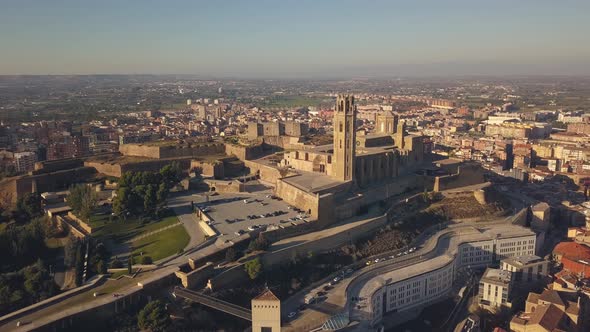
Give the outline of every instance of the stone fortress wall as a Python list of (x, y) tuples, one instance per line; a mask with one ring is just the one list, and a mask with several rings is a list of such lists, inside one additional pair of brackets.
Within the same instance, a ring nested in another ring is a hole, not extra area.
[(485, 182), (484, 176), (484, 172), (483, 168), (479, 165), (474, 163), (466, 163), (468, 164), (463, 164), (457, 167), (457, 173), (448, 175), (440, 176), (435, 177), (433, 191), (441, 191), (477, 184)]
[(119, 146), (119, 151), (124, 155), (151, 158), (156, 159), (175, 158), (190, 157), (208, 155), (221, 154), (225, 152), (225, 144), (218, 142), (213, 142), (209, 143), (200, 143), (193, 145), (192, 144), (166, 145), (162, 146), (149, 144), (123, 144)]

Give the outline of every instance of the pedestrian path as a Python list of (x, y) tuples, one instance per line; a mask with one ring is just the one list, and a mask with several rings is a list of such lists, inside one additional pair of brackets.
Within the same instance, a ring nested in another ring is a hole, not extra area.
[(131, 243), (144, 238), (161, 232), (180, 225), (183, 223), (179, 221), (177, 223), (163, 227), (147, 233), (137, 236), (129, 240), (128, 242), (132, 242)]

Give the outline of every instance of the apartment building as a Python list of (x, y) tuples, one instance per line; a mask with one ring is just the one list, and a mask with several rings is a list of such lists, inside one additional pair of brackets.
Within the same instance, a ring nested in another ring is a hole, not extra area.
[(511, 293), (513, 286), (512, 272), (498, 269), (487, 268), (480, 280), (479, 285), (479, 302), (480, 306), (486, 309), (498, 308), (502, 306), (511, 307)]

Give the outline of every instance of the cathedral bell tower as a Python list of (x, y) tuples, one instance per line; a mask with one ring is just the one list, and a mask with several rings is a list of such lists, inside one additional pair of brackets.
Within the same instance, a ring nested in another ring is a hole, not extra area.
[(333, 169), (333, 177), (340, 181), (353, 181), (355, 176), (354, 171), (356, 139), (356, 130), (355, 126), (356, 120), (356, 108), (353, 95), (338, 95), (333, 119), (334, 135), (334, 156), (332, 165)]

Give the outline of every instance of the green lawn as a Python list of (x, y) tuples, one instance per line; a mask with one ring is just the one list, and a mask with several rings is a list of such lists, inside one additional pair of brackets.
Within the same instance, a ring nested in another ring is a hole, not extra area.
[(144, 233), (152, 231), (177, 223), (178, 219), (170, 209), (163, 218), (159, 220), (155, 220), (144, 223), (143, 224), (139, 218), (129, 218), (125, 220), (118, 220), (116, 217), (109, 221), (110, 215), (106, 214), (102, 215), (92, 215), (90, 219), (90, 223), (93, 228), (93, 232), (92, 235), (98, 238), (104, 237), (112, 239), (116, 242), (122, 243)]
[[(112, 273), (110, 277), (111, 278), (115, 279), (119, 277), (120, 276), (129, 274), (126, 272), (128, 272), (126, 268), (125, 270), (122, 270)], [(132, 273), (135, 273), (137, 270), (138, 269), (134, 268), (132, 269)]]
[(133, 242), (132, 246), (135, 263), (139, 263), (141, 259), (140, 253), (143, 252), (143, 256), (150, 256), (154, 262), (156, 261), (173, 255), (184, 249), (189, 242), (190, 238), (183, 225), (179, 225), (146, 237)]

